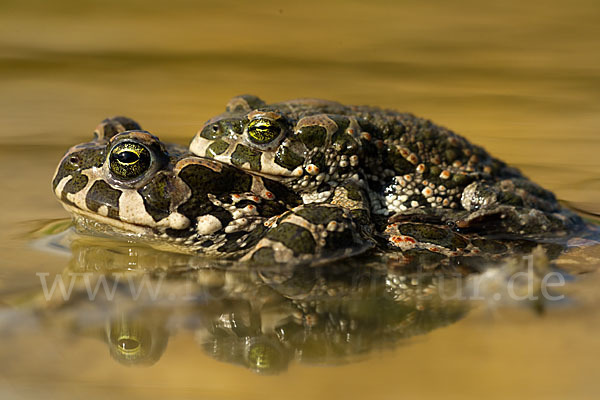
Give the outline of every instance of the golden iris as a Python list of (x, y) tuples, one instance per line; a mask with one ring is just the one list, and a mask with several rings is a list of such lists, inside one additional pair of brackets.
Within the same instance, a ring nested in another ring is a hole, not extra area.
[(124, 142), (115, 146), (112, 150), (109, 159), (109, 167), (111, 171), (116, 177), (127, 180), (137, 178), (149, 169), (151, 162), (151, 158), (149, 150), (144, 146), (140, 144), (132, 142)]
[(247, 350), (247, 359), (251, 367), (259, 371), (267, 371), (278, 368), (281, 360), (281, 355), (274, 346), (271, 346), (265, 343), (258, 343), (250, 346)]
[(268, 119), (255, 119), (249, 122), (248, 127), (248, 136), (250, 140), (254, 143), (261, 145), (266, 144), (271, 142), (278, 137), (281, 131), (281, 127), (275, 121)]
[(140, 320), (129, 320), (125, 316), (110, 323), (108, 334), (108, 338), (110, 345), (111, 354), (121, 362), (128, 363), (141, 363), (147, 361), (152, 349), (152, 333)]
[(119, 337), (116, 343), (117, 348), (121, 353), (128, 354), (138, 352), (140, 349), (140, 343), (137, 338), (133, 337), (125, 336), (123, 337)]

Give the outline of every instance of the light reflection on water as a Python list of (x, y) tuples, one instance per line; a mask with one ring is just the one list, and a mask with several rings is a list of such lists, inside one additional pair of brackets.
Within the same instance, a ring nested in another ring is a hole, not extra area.
[[(71, 245), (72, 256), (68, 269), (57, 275), (39, 273), (40, 289), (19, 305), (29, 311), (36, 324), (76, 336), (93, 332), (106, 343), (112, 358), (125, 365), (152, 365), (161, 358), (171, 335), (192, 335), (203, 350), (217, 360), (240, 365), (261, 374), (275, 374), (286, 370), (290, 362), (324, 365), (336, 365), (358, 359), (376, 349), (393, 348), (399, 341), (457, 321), (468, 311), (468, 302), (449, 293), (462, 275), (446, 276), (422, 272), (407, 274), (403, 271), (388, 270), (367, 259), (319, 268), (278, 269), (240, 265), (226, 266), (189, 256), (164, 253), (139, 245), (77, 237)], [(437, 290), (442, 279), (446, 279), (447, 298)], [(6, 331), (20, 330), (17, 324), (5, 325)]]
[[(341, 365), (363, 359), (376, 350), (392, 350), (410, 338), (456, 322), (465, 317), (470, 309), (483, 302), (488, 308), (509, 306), (529, 309), (540, 314), (565, 302), (565, 283), (572, 278), (562, 270), (552, 269), (547, 251), (539, 247), (530, 256), (509, 258), (480, 274), (454, 269), (428, 269), (421, 267), (397, 267), (370, 254), (321, 267), (276, 268), (213, 260), (189, 255), (163, 252), (142, 244), (77, 234), (67, 219), (45, 223), (32, 235), (34, 248), (68, 257), (68, 266), (60, 273), (37, 272), (38, 288), (2, 297), (6, 306), (0, 323), (6, 342), (34, 328), (64, 337), (94, 337), (105, 344), (111, 357), (120, 364), (128, 366), (151, 366), (161, 359), (172, 336), (192, 336), (199, 348), (216, 360), (242, 366), (261, 375), (281, 374), (293, 363), (313, 365)], [(578, 264), (577, 255), (560, 259), (561, 265)], [(577, 250), (589, 252), (595, 249), (593, 240)]]
[[(4, 297), (4, 301), (22, 311), (23, 315), (15, 317), (12, 311), (8, 311), (2, 325), (6, 340), (34, 324), (64, 336), (93, 336), (104, 341), (112, 358), (124, 365), (152, 365), (162, 357), (171, 336), (191, 335), (206, 354), (220, 361), (240, 365), (257, 373), (269, 375), (284, 372), (290, 363), (298, 362), (313, 365), (337, 365), (359, 360), (375, 350), (391, 350), (414, 335), (421, 335), (460, 320), (478, 300), (502, 304), (509, 300), (542, 313), (546, 304), (565, 298), (563, 294), (541, 294), (538, 286), (540, 275), (549, 273), (545, 251), (533, 263), (540, 272), (527, 278), (537, 287), (528, 294), (530, 282), (511, 282), (510, 274), (522, 273), (522, 265), (505, 263), (482, 275), (437, 270), (390, 268), (369, 256), (320, 267), (275, 268), (228, 263), (186, 255), (161, 252), (139, 244), (81, 236), (68, 227), (68, 221), (57, 221), (45, 225), (34, 242), (38, 248), (63, 253), (69, 257), (68, 267), (58, 274), (38, 272), (39, 289)], [(501, 291), (509, 281), (510, 291)], [(564, 275), (554, 272), (563, 283)]]
[[(221, 112), (228, 98), (241, 93), (256, 93), (268, 101), (311, 96), (358, 104), (372, 104), (416, 113), (452, 128), (512, 164), (574, 206), (598, 213), (600, 97), (600, 7), (596, 1), (502, 2), (352, 2), (246, 3), (174, 1), (158, 4), (146, 1), (6, 1), (0, 5), (0, 178), (3, 183), (0, 233), (3, 258), (0, 272), (1, 336), (0, 396), (8, 398), (121, 398), (199, 398), (465, 397), (592, 398), (600, 391), (596, 361), (600, 348), (598, 246), (573, 250), (555, 262), (566, 273), (567, 285), (559, 291), (567, 300), (547, 303), (494, 301), (493, 295), (478, 301), (440, 302), (436, 295), (439, 286), (424, 276), (420, 292), (401, 301), (386, 293), (385, 275), (378, 268), (330, 277), (319, 286), (317, 276), (261, 274), (246, 270), (209, 269), (200, 261), (136, 247), (136, 271), (130, 271), (131, 255), (126, 244), (82, 245), (66, 253), (33, 250), (23, 233), (31, 230), (30, 220), (66, 217), (48, 187), (56, 163), (68, 146), (88, 140), (97, 122), (115, 113), (131, 116), (162, 139), (186, 144), (206, 118)], [(122, 273), (136, 284), (144, 278), (164, 284), (157, 301), (131, 301), (128, 280), (114, 294), (119, 301), (87, 301), (85, 276), (93, 288), (100, 278)], [(48, 278), (86, 272), (74, 281), (75, 297), (45, 301), (39, 273)], [(303, 296), (320, 298), (326, 305), (318, 311), (302, 305)], [(249, 371), (266, 365), (282, 372), (272, 377)], [(348, 302), (326, 292), (333, 286), (346, 294)]]

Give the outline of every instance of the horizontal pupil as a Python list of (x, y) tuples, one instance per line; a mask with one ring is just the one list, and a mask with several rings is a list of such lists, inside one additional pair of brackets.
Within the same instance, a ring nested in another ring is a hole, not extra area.
[(115, 157), (118, 161), (122, 163), (129, 164), (133, 163), (139, 160), (139, 156), (136, 153), (128, 151), (124, 151), (115, 155)]
[(262, 133), (269, 133), (273, 132), (274, 133), (272, 130), (268, 129), (261, 128), (257, 128), (256, 131)]

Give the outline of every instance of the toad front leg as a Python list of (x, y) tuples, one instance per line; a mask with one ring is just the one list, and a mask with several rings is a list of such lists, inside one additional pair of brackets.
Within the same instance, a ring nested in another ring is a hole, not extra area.
[(317, 265), (363, 253), (374, 246), (374, 242), (363, 234), (360, 224), (353, 217), (352, 211), (332, 204), (306, 204), (294, 208), (277, 217), (273, 218), (265, 223), (269, 228), (265, 235), (256, 245), (252, 251), (242, 259), (261, 264), (306, 264)]

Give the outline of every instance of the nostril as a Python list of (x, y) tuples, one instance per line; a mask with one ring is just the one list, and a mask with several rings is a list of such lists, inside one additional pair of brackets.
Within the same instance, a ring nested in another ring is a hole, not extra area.
[(71, 156), (68, 161), (69, 161), (69, 163), (76, 165), (79, 163), (79, 158), (75, 156)]

